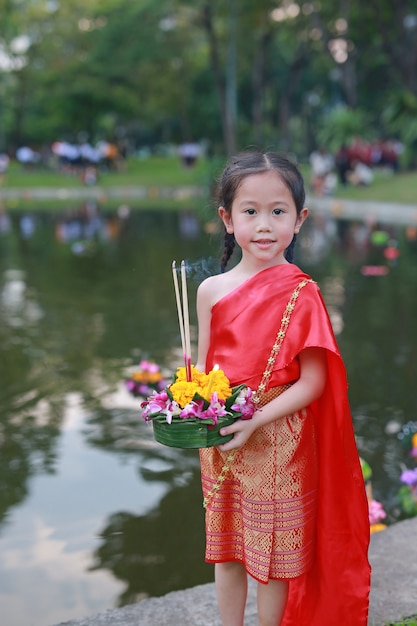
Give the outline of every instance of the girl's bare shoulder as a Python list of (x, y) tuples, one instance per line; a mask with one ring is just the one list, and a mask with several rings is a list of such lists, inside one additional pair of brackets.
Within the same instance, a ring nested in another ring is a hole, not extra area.
[(234, 268), (227, 272), (209, 277), (201, 283), (198, 289), (198, 297), (208, 303), (212, 306), (219, 300), (235, 289), (242, 281), (242, 278), (238, 272)]
[(203, 299), (212, 301), (217, 299), (217, 295), (224, 289), (224, 285), (227, 284), (227, 274), (217, 274), (219, 275), (214, 275), (207, 278), (199, 285), (198, 290), (198, 297)]

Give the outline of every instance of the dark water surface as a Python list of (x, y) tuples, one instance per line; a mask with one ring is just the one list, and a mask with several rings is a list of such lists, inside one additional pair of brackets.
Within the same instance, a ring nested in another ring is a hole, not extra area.
[[(197, 284), (215, 265), (220, 241), (190, 212), (149, 211), (101, 213), (91, 205), (72, 210), (0, 216), (0, 600), (2, 626), (45, 626), (213, 580), (213, 568), (204, 563), (204, 528), (197, 452), (173, 449), (156, 444), (139, 414), (140, 401), (130, 396), (123, 385), (124, 376), (143, 358), (153, 359), (171, 374), (181, 362), (180, 343), (171, 274), (172, 260), (186, 259), (193, 267), (188, 283), (193, 340), (196, 336), (194, 301)], [(318, 281), (328, 306), (348, 372), (351, 402), (360, 453), (372, 465), (374, 496), (384, 503), (390, 523), (401, 516), (396, 499), (401, 465), (408, 461), (396, 435), (402, 425), (417, 418), (417, 323), (417, 246), (413, 227), (333, 220), (319, 216), (310, 218), (298, 245), (297, 262)], [(387, 243), (401, 251), (397, 262), (386, 259)], [(370, 276), (364, 274), (387, 271), (386, 275)]]

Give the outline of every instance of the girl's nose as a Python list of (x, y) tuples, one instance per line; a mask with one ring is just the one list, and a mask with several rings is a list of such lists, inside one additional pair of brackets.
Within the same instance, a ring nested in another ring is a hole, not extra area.
[(261, 232), (268, 231), (268, 233), (271, 229), (270, 221), (269, 216), (264, 215), (260, 215), (259, 218), (257, 225), (257, 230)]

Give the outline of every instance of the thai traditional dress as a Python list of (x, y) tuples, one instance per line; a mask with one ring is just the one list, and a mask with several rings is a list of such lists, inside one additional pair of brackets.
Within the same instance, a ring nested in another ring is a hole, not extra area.
[[(299, 378), (299, 354), (304, 348), (319, 347), (325, 350), (327, 361), (327, 380), (325, 390), (319, 399), (298, 412), (259, 428), (229, 463), (230, 454), (222, 453), (215, 447), (200, 450), (203, 493), (207, 500), (206, 519), (206, 560), (213, 563), (233, 561), (241, 562), (251, 576), (264, 584), (270, 579), (286, 579), (290, 581), (290, 592), (283, 623), (287, 626), (366, 626), (370, 583), (370, 569), (367, 556), (369, 541), (368, 504), (354, 434), (348, 399), (346, 374), (327, 311), (317, 285), (294, 264), (283, 264), (259, 272), (215, 304), (212, 310), (210, 344), (206, 364), (207, 372), (217, 363), (234, 385), (244, 383), (256, 391), (269, 367), (267, 387), (260, 395), (259, 406), (263, 405)], [(213, 489), (224, 466), (229, 465), (225, 479), (213, 494)]]

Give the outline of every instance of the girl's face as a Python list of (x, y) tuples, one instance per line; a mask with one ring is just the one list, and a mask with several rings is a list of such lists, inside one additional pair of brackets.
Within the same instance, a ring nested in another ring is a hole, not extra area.
[(272, 170), (263, 173), (250, 175), (243, 179), (236, 193), (232, 206), (231, 214), (227, 213), (223, 206), (219, 208), (219, 214), (228, 233), (233, 233), (238, 244), (242, 250), (242, 258), (251, 258), (266, 267), (287, 262), (283, 254), (290, 244), (294, 235), (298, 233), (308, 214), (308, 209), (304, 207), (298, 216), (294, 201), (290, 191), (277, 172)]

